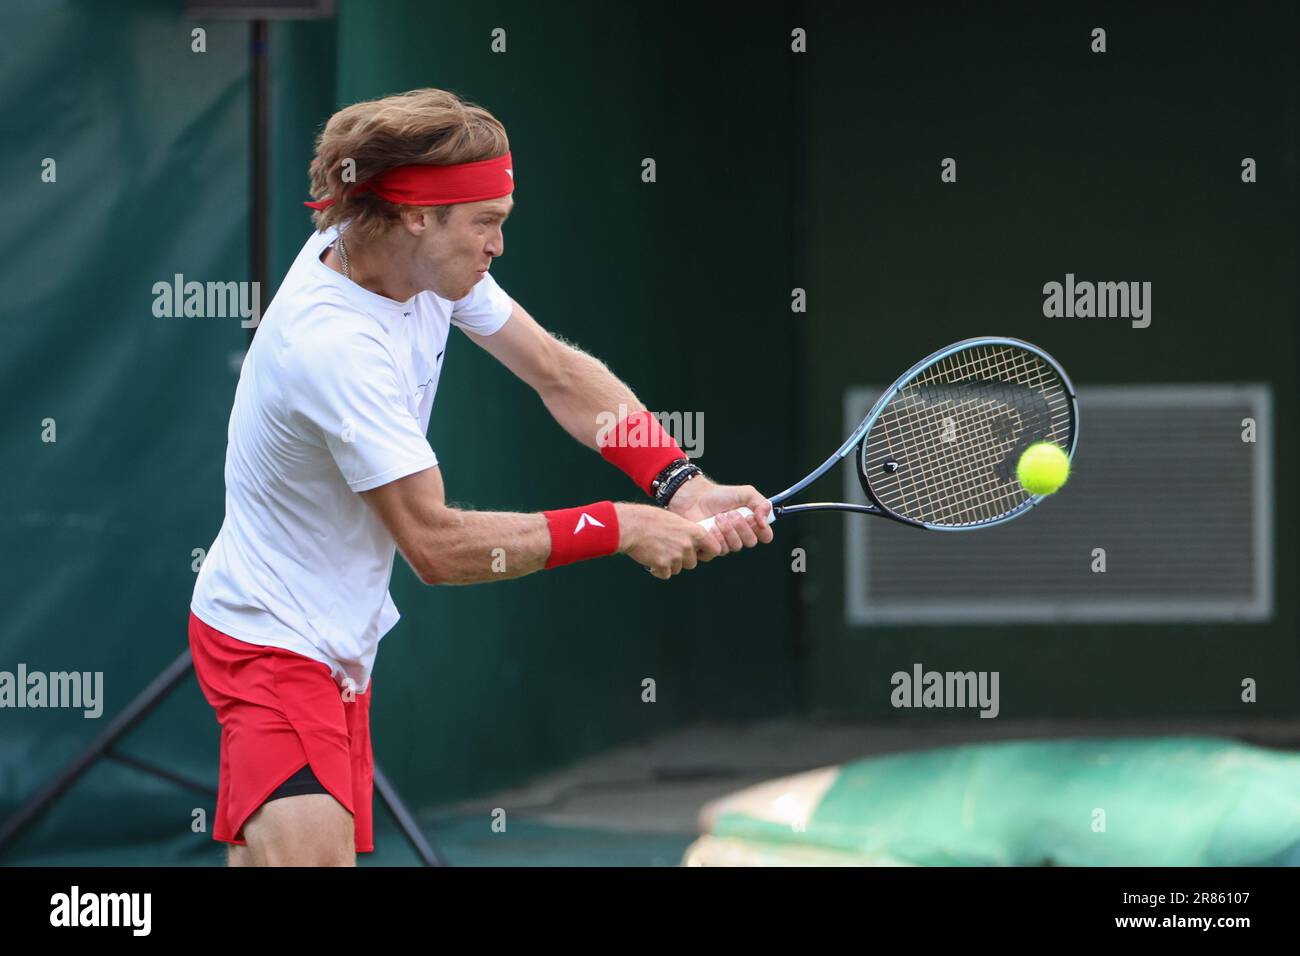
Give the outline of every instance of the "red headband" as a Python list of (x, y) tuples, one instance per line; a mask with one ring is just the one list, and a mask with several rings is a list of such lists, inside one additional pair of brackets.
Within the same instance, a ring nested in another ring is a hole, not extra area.
[[(369, 192), (396, 204), (416, 206), (435, 206), (482, 201), (507, 196), (514, 190), (512, 155), (508, 152), (502, 156), (482, 161), (452, 165), (410, 165), (396, 167), (357, 185), (353, 191), (353, 195)], [(305, 202), (306, 206), (322, 210), (333, 204), (334, 199), (326, 199)]]

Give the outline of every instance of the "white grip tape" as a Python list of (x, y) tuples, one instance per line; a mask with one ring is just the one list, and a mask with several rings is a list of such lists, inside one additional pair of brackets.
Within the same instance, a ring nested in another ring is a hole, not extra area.
[[(712, 530), (716, 523), (716, 515), (702, 520), (697, 523), (706, 530)], [(737, 510), (739, 514), (746, 518), (753, 516), (752, 510), (742, 506)], [(776, 516), (775, 509), (770, 513), (769, 520), (769, 524), (775, 520)]]

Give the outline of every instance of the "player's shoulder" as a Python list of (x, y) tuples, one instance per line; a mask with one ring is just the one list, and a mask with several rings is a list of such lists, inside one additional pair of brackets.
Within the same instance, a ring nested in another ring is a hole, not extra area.
[(285, 374), (316, 378), (322, 375), (345, 375), (352, 369), (392, 364), (393, 358), (387, 336), (373, 318), (362, 313), (344, 299), (336, 301), (327, 296), (302, 307), (284, 329), (280, 363)]
[(322, 282), (295, 291), (285, 304), (284, 312), (289, 320), (285, 324), (293, 339), (327, 340), (372, 335), (382, 329), (370, 314), (336, 285)]

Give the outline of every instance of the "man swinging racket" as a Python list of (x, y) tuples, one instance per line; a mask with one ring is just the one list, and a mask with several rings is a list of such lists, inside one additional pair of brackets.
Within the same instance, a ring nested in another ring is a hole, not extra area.
[[(592, 558), (622, 553), (663, 579), (732, 551), (771, 541), (768, 501), (751, 486), (718, 486), (703, 476), (633, 393), (598, 360), (552, 337), (499, 287), (487, 270), (504, 249), (502, 226), (513, 205), (514, 169), (505, 129), (493, 115), (445, 91), (426, 89), (350, 106), (331, 117), (319, 138), (310, 174), (316, 231), (296, 257), (245, 358), (229, 421), (224, 522), (200, 569), (191, 606), (189, 638), (199, 684), (223, 728), (214, 839), (231, 844), (230, 865), (355, 865), (355, 853), (372, 851), (372, 760), (369, 730), (370, 679), (379, 640), (399, 619), (387, 588), (397, 549), (426, 585), (497, 581)], [(532, 514), (464, 510), (447, 506), (438, 461), (425, 436), (452, 324), (534, 389), (561, 427), (631, 477), (655, 504), (598, 502)], [(698, 522), (716, 514), (718, 522), (707, 532)]]

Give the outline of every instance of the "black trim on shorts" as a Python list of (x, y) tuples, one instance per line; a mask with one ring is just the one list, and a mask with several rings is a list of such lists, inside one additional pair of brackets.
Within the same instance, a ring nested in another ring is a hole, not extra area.
[(316, 793), (328, 794), (327, 789), (321, 784), (308, 763), (287, 780), (268, 797), (265, 802), (285, 797)]

